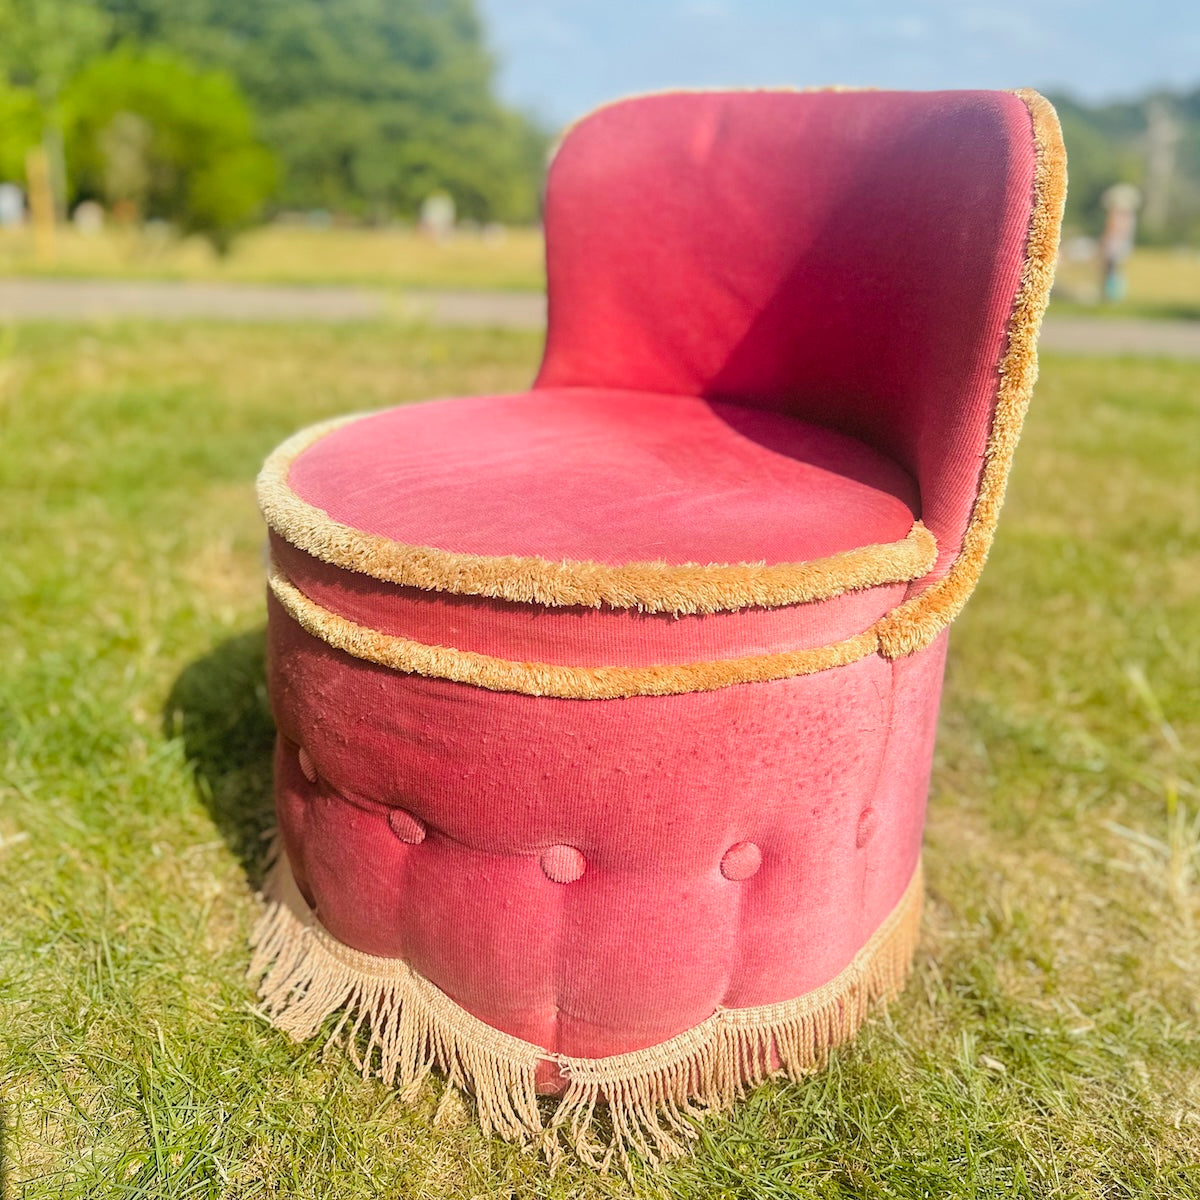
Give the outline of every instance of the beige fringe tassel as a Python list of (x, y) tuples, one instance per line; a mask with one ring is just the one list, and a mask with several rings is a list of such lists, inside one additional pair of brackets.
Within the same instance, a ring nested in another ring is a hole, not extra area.
[[(831, 981), (797, 999), (753, 1008), (721, 1009), (692, 1029), (648, 1049), (602, 1058), (572, 1058), (501, 1032), (472, 1016), (401, 960), (368, 955), (341, 944), (318, 923), (299, 893), (283, 854), (263, 887), (267, 903), (250, 941), (255, 950), (250, 968), (270, 1022), (299, 1041), (314, 1036), (333, 1012), (344, 1011), (327, 1044), (342, 1042), (365, 1078), (376, 1075), (411, 1101), (435, 1066), (445, 1073), (448, 1084), (473, 1093), (482, 1130), (542, 1151), (552, 1169), (561, 1159), (563, 1142), (590, 1166), (605, 1170), (616, 1160), (629, 1175), (632, 1149), (650, 1164), (682, 1156), (699, 1133), (696, 1118), (728, 1108), (768, 1077), (783, 1073), (795, 1080), (822, 1067), (831, 1048), (852, 1038), (875, 1004), (893, 998), (904, 986), (918, 938), (923, 895), (920, 866), (896, 907), (851, 963)], [(568, 1085), (548, 1125), (539, 1110), (535, 1071), (543, 1059), (556, 1062)], [(593, 1133), (599, 1110), (607, 1113), (611, 1135), (604, 1144)]]

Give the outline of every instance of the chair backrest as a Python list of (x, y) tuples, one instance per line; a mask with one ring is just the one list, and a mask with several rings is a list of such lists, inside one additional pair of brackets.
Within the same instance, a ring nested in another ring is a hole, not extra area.
[(1053, 262), (1031, 283), (1029, 262), (1038, 211), (1046, 212), (1036, 254), (1045, 260), (1047, 237), (1056, 244), (1062, 201), (1038, 187), (1040, 163), (1062, 152), (1052, 109), (1033, 92), (729, 91), (665, 93), (616, 102), (585, 118), (567, 134), (549, 170), (546, 208), (550, 330), (537, 386), (602, 386), (698, 395), (776, 409), (859, 436), (901, 463), (919, 481), (925, 520), (942, 545), (936, 577), (958, 556), (978, 494), (1015, 308), (1022, 308), (1035, 340)]

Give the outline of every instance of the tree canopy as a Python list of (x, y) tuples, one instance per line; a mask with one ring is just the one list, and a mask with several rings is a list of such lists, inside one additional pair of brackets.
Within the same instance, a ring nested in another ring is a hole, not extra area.
[(0, 175), (20, 178), (29, 148), (38, 143), (56, 177), (60, 203), (95, 197), (139, 215), (161, 217), (223, 245), (234, 230), (266, 208), (326, 209), (373, 220), (413, 216), (431, 192), (449, 192), (463, 217), (514, 222), (535, 219), (546, 138), (530, 121), (500, 104), (493, 91), (494, 70), (472, 0), (162, 0), (0, 0)]
[(76, 195), (101, 197), (118, 212), (123, 208), (130, 217), (174, 220), (184, 232), (203, 233), (223, 250), (232, 232), (253, 218), (275, 182), (276, 168), (271, 154), (254, 139), (251, 112), (233, 79), (221, 70), (202, 70), (163, 50), (145, 51), (120, 48), (91, 62), (69, 85), (63, 95), (67, 148)]
[(524, 220), (533, 219), (546, 138), (525, 119), (505, 109), (493, 95), (493, 69), (472, 0), (222, 0), (99, 0), (111, 23), (111, 40), (164, 45), (197, 63), (226, 69), (237, 80), (257, 112), (262, 136), (283, 166), (275, 200), (281, 207), (334, 209), (371, 217), (413, 213), (431, 190), (449, 191), (462, 214), (479, 219)]
[[(0, 0), (0, 178), (20, 178), (31, 146), (38, 145), (62, 204), (90, 196), (127, 204), (222, 241), (261, 211), (322, 209), (370, 220), (413, 217), (431, 192), (449, 192), (461, 216), (517, 223), (535, 219), (547, 137), (530, 120), (499, 103), (494, 90), (494, 69), (473, 0)], [(1200, 90), (1096, 106), (1057, 96), (1070, 162), (1068, 223), (1094, 233), (1103, 222), (1102, 194), (1119, 179), (1140, 185), (1146, 197), (1141, 233), (1149, 240), (1176, 241), (1200, 237)]]

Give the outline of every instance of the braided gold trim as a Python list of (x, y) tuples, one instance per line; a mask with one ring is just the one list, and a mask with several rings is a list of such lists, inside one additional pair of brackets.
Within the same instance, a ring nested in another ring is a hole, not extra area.
[(891, 659), (911, 654), (930, 644), (958, 615), (977, 584), (993, 540), (1016, 446), (1038, 374), (1037, 343), (1054, 278), (1066, 191), (1066, 158), (1059, 121), (1052, 105), (1038, 93), (1027, 89), (1014, 92), (1029, 108), (1037, 156), (1034, 181), (1034, 195), (1023, 273), (1010, 317), (1008, 346), (999, 364), (1000, 381), (979, 487), (960, 551), (945, 576), (894, 609), (879, 625), (880, 651)]

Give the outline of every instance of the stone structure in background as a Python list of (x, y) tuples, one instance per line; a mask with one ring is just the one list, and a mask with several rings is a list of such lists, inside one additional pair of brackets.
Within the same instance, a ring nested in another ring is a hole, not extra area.
[(91, 236), (99, 234), (103, 229), (105, 221), (104, 209), (99, 203), (93, 200), (86, 200), (77, 204), (72, 214), (72, 221), (77, 231), (85, 235)]
[(23, 189), (17, 184), (6, 182), (0, 184), (0, 228), (17, 228), (23, 226), (25, 221), (25, 199)]
[(1101, 299), (1112, 302), (1124, 299), (1127, 284), (1121, 271), (1133, 248), (1136, 234), (1138, 208), (1142, 205), (1142, 195), (1137, 187), (1127, 182), (1113, 184), (1104, 192), (1101, 201), (1106, 213), (1104, 230), (1100, 239), (1102, 278)]
[(420, 211), (419, 226), (421, 232), (435, 240), (443, 240), (451, 236), (454, 230), (456, 213), (454, 201), (448, 193), (436, 192), (428, 195), (422, 203)]

